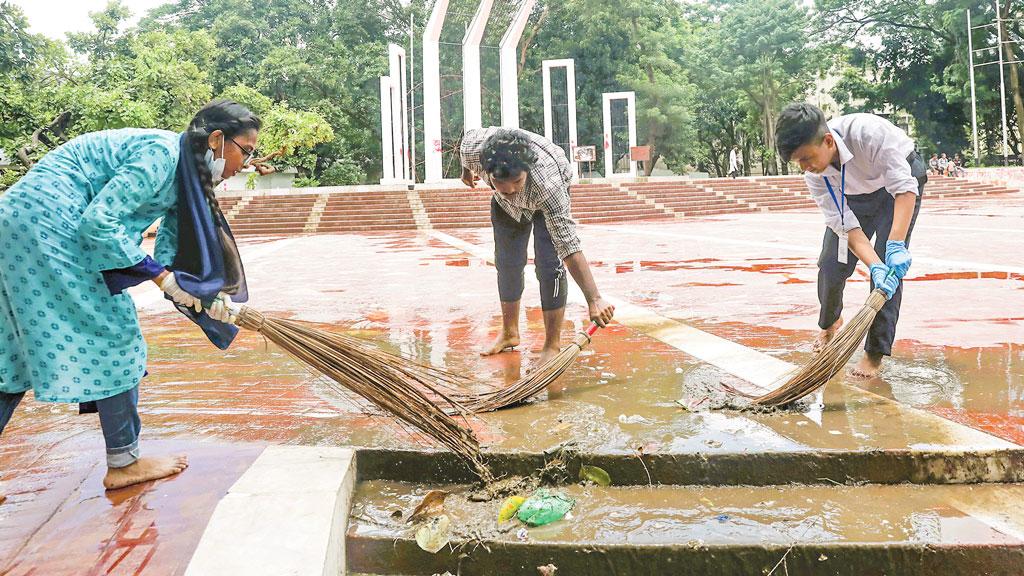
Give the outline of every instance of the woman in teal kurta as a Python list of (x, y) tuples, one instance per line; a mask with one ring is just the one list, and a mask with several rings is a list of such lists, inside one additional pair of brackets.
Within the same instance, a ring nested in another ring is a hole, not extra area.
[[(0, 434), (25, 391), (31, 389), (38, 401), (77, 403), (96, 406), (107, 443), (108, 489), (175, 473), (187, 466), (184, 458), (138, 459), (137, 386), (146, 373), (147, 351), (132, 299), (123, 289), (146, 280), (155, 280), (180, 309), (194, 307), (200, 300), (183, 289), (180, 275), (164, 267), (179, 260), (178, 217), (182, 195), (181, 162), (192, 162), (214, 216), (222, 218), (213, 195), (213, 184), (238, 172), (252, 157), (260, 122), (249, 110), (232, 102), (217, 100), (198, 113), (185, 135), (160, 130), (126, 129), (89, 133), (72, 140), (43, 157), (25, 176), (0, 197)], [(139, 247), (143, 232), (158, 218), (164, 218), (153, 259)], [(229, 321), (222, 300), (215, 319)]]

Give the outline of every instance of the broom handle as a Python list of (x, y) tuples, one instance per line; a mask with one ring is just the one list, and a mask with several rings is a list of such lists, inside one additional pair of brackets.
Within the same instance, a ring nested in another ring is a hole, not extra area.
[(591, 323), (591, 324), (586, 331), (587, 336), (593, 336), (599, 328), (599, 326), (595, 323)]

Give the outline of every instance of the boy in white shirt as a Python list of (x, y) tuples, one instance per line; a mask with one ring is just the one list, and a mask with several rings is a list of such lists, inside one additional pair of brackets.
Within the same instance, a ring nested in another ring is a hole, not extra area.
[(842, 325), (843, 290), (847, 279), (853, 274), (858, 259), (869, 266), (872, 289), (881, 288), (889, 299), (876, 317), (866, 339), (864, 356), (850, 372), (854, 377), (871, 378), (878, 374), (884, 357), (891, 354), (903, 291), (902, 280), (912, 263), (908, 247), (927, 177), (927, 166), (915, 147), (914, 141), (901, 129), (881, 117), (869, 114), (853, 114), (837, 117), (827, 122), (822, 111), (811, 104), (793, 103), (782, 111), (776, 124), (776, 144), (783, 160), (797, 163), (805, 173), (805, 181), (826, 220), (822, 251), (819, 259), (818, 294), (821, 307), (819, 322), (821, 332), (815, 342), (815, 351), (820, 350), (831, 340)]

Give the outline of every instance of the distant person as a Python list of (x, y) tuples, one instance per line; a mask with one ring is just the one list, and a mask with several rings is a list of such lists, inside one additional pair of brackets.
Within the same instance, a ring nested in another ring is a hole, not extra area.
[(851, 114), (837, 117), (827, 122), (822, 111), (812, 104), (794, 103), (783, 108), (776, 125), (777, 147), (783, 160), (796, 162), (805, 172), (805, 181), (814, 199), (825, 216), (826, 225), (820, 257), (817, 292), (821, 308), (818, 324), (821, 330), (813, 346), (818, 352), (832, 340), (842, 325), (843, 293), (847, 279), (854, 273), (858, 259), (869, 266), (871, 289), (880, 288), (888, 299), (873, 321), (866, 339), (864, 356), (850, 372), (854, 377), (869, 378), (878, 375), (884, 357), (891, 354), (902, 295), (902, 280), (912, 263), (908, 246), (920, 207), (921, 197), (927, 178), (927, 166), (915, 148), (915, 143), (904, 131), (883, 118), (870, 114)]
[(729, 160), (729, 175), (734, 179), (742, 174), (742, 157), (740, 154), (738, 146), (734, 145), (730, 151)]
[(938, 160), (938, 173), (944, 176), (948, 176), (949, 166), (949, 161), (947, 157), (946, 153), (942, 153)]
[(482, 355), (493, 355), (512, 349), (520, 343), (519, 316), (529, 238), (533, 234), (535, 271), (540, 286), (545, 338), (539, 361), (541, 365), (559, 352), (568, 287), (565, 272), (567, 268), (587, 299), (590, 320), (603, 327), (611, 321), (615, 307), (601, 297), (582, 249), (575, 222), (571, 216), (569, 192), (573, 171), (562, 148), (542, 136), (519, 129), (491, 127), (467, 130), (460, 147), (463, 183), (472, 188), (480, 177), (495, 191), (489, 204), (495, 246), (494, 255), (502, 317), (502, 330), (495, 342), (483, 351)]
[(959, 153), (956, 153), (952, 161), (952, 175), (955, 177), (962, 177), (965, 175), (965, 171), (963, 159)]
[(933, 153), (930, 159), (928, 164), (929, 168), (929, 175), (935, 175), (939, 174), (939, 165), (938, 154)]

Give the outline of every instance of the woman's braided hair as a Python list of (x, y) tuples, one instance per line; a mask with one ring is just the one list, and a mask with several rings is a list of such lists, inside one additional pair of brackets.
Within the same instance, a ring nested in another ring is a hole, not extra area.
[(227, 137), (235, 137), (250, 131), (258, 131), (262, 125), (262, 121), (246, 107), (236, 102), (225, 99), (219, 99), (210, 102), (199, 111), (190, 123), (187, 132), (187, 144), (192, 153), (205, 196), (214, 214), (218, 216), (221, 212), (214, 190), (212, 175), (205, 159), (206, 154), (209, 149), (209, 135), (218, 129)]

